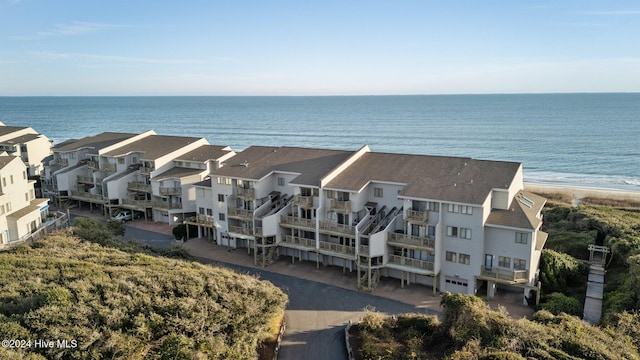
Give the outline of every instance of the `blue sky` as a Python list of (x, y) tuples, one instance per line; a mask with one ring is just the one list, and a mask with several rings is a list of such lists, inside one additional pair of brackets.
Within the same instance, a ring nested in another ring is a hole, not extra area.
[(514, 0), (492, 1), (344, 1), (265, 0), (247, 1), (84, 0), (76, 1), (28, 0), (0, 0), (0, 96), (27, 95), (320, 95), (587, 92), (640, 92), (640, 1), (518, 1)]

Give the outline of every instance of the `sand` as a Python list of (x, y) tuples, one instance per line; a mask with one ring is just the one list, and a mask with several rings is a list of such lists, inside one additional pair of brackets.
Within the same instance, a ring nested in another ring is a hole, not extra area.
[(548, 194), (558, 194), (563, 195), (571, 199), (574, 205), (578, 205), (583, 199), (587, 198), (604, 199), (618, 201), (626, 201), (634, 203), (640, 203), (640, 191), (634, 191), (611, 189), (604, 189), (566, 186), (531, 183), (525, 183), (524, 186), (525, 190), (530, 191), (534, 193), (543, 195)]

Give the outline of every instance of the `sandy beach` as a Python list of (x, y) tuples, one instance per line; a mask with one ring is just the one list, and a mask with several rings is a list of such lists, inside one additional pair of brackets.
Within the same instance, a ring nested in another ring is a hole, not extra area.
[(524, 183), (525, 190), (544, 196), (555, 195), (570, 201), (574, 205), (579, 205), (585, 199), (599, 199), (618, 202), (625, 202), (630, 204), (640, 204), (640, 191), (632, 191), (613, 189), (604, 189), (581, 187), (577, 187), (557, 185), (530, 183)]

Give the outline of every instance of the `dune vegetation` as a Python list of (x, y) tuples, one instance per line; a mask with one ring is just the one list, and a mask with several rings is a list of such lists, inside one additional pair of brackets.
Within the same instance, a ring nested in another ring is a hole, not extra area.
[[(285, 294), (270, 283), (229, 270), (186, 260), (168, 258), (132, 244), (120, 244), (112, 238), (112, 230), (91, 220), (81, 220), (75, 224), (74, 230), (56, 234), (34, 244), (21, 246), (0, 254), (0, 334), (3, 339), (20, 339), (28, 341), (17, 348), (0, 347), (0, 359), (249, 359), (258, 358), (258, 346), (271, 336), (274, 319), (282, 316), (287, 299)], [(161, 255), (188, 257), (180, 250), (163, 250)], [(36, 340), (54, 341), (53, 347), (42, 347)]]

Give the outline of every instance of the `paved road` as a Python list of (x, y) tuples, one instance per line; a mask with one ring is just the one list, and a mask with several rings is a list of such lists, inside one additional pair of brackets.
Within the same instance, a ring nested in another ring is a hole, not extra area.
[[(349, 320), (358, 321), (365, 307), (371, 306), (379, 311), (391, 314), (426, 311), (415, 306), (365, 293), (263, 270), (219, 262), (204, 258), (197, 258), (201, 262), (229, 267), (245, 273), (258, 275), (261, 279), (270, 281), (289, 295), (289, 302), (285, 315), (287, 325), (278, 359), (283, 360), (305, 359), (318, 360), (346, 359), (344, 329)], [(139, 229), (126, 225), (125, 239), (135, 239), (141, 243), (161, 247), (168, 247), (175, 243), (172, 236)]]

